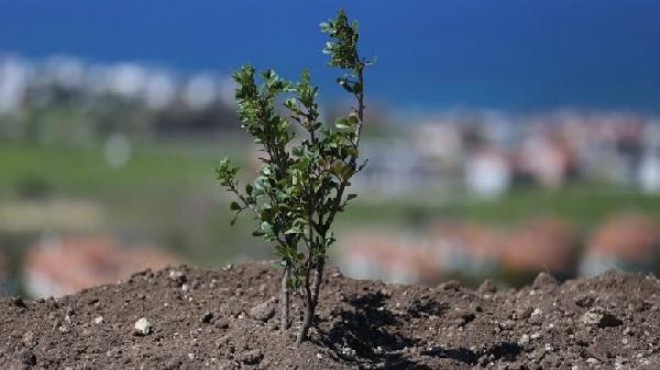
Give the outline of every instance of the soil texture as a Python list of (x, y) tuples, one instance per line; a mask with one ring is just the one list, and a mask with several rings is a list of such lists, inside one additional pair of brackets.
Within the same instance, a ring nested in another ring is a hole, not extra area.
[(656, 277), (612, 272), (595, 278), (572, 280), (560, 284), (552, 276), (542, 273), (531, 286), (520, 289), (500, 289), (489, 280), (473, 291), (452, 280), (435, 287), (396, 285), (350, 279), (333, 269), (326, 271), (320, 304), (310, 340), (295, 348), (295, 336), (302, 312), (296, 298), (292, 299), (293, 326), (283, 334), (278, 329), (277, 301), (281, 271), (264, 262), (229, 266), (221, 270), (208, 270), (178, 266), (155, 272), (144, 271), (121, 283), (97, 287), (57, 299), (28, 300), (17, 297), (0, 299), (0, 369), (40, 368), (187, 369), (235, 369), (240, 368), (271, 369), (339, 369), (362, 368), (468, 369), (473, 368), (516, 369), (660, 369), (660, 282)]

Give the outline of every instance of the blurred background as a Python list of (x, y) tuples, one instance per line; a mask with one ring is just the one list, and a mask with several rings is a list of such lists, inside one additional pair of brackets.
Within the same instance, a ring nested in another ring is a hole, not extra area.
[(332, 259), (350, 276), (396, 282), (434, 284), (453, 277), (475, 285), (488, 276), (507, 286), (526, 283), (542, 270), (563, 278), (596, 274), (613, 267), (633, 271), (658, 271), (660, 258), (660, 31), (660, 3), (649, 0), (562, 0), (527, 2), (508, 0), (424, 0), (400, 3), (284, 0), (278, 1), (74, 1), (0, 0), (0, 294), (63, 295), (96, 284), (117, 281), (140, 269), (178, 263), (215, 267), (244, 260), (274, 258), (268, 244), (251, 236), (252, 222), (247, 216), (230, 228), (229, 196), (215, 183), (214, 166), (218, 159), (229, 155), (241, 164), (246, 182), (257, 169), (255, 146), (239, 126), (230, 73), (245, 63), (274, 68), (287, 79), (296, 79), (300, 70), (308, 66), (321, 90), (324, 121), (331, 122), (352, 105), (335, 84), (336, 71), (327, 68), (318, 25), (343, 7), (361, 23), (363, 57), (377, 58), (377, 64), (367, 71), (366, 92), (368, 119), (362, 153), (370, 163), (353, 185), (360, 198), (338, 220)]

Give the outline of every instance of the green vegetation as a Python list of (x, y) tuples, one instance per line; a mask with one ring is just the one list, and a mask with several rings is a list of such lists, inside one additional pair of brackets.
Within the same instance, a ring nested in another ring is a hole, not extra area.
[[(289, 289), (297, 290), (302, 298), (305, 310), (302, 324), (297, 339), (297, 344), (306, 340), (319, 300), (319, 295), (328, 249), (335, 241), (331, 228), (336, 216), (357, 195), (346, 193), (352, 177), (362, 169), (366, 163), (358, 163), (359, 145), (364, 119), (364, 69), (370, 63), (360, 58), (357, 48), (359, 36), (357, 22), (350, 23), (344, 12), (339, 11), (337, 18), (321, 24), (321, 30), (329, 35), (333, 41), (327, 43), (324, 52), (332, 57), (329, 65), (345, 72), (336, 82), (356, 99), (356, 107), (348, 115), (337, 119), (334, 130), (325, 126), (320, 120), (317, 100), (318, 88), (312, 85), (309, 71), (303, 72), (299, 83), (285, 82), (272, 69), (261, 72), (263, 83), (260, 87), (255, 82), (255, 69), (247, 65), (233, 75), (239, 86), (236, 92), (242, 128), (255, 138), (255, 143), (260, 147), (262, 167), (256, 180), (240, 191), (236, 177), (238, 169), (226, 159), (221, 162), (216, 172), (221, 185), (236, 195), (237, 201), (231, 202), (230, 209), (238, 214), (246, 210), (251, 212), (259, 224), (253, 234), (275, 244), (275, 253), (279, 256), (283, 269), (281, 289), (281, 328), (283, 332), (289, 327)], [(289, 117), (278, 114), (278, 105), (282, 96), (290, 96), (283, 104)]]
[(114, 169), (106, 163), (102, 148), (88, 148), (42, 145), (25, 145), (13, 143), (1, 143), (0, 148), (0, 165), (2, 172), (0, 179), (0, 189), (3, 193), (14, 190), (23, 178), (37, 179), (52, 186), (54, 191), (62, 195), (91, 196), (121, 192), (149, 191), (158, 187), (182, 187), (190, 185), (208, 175), (208, 169), (213, 167), (213, 162), (210, 157), (206, 159), (179, 153), (156, 152), (140, 147), (135, 148), (132, 158), (122, 168)]
[(550, 191), (542, 188), (525, 188), (515, 189), (501, 198), (487, 201), (472, 198), (466, 194), (430, 194), (423, 196), (392, 199), (385, 204), (378, 202), (361, 202), (348, 210), (340, 222), (341, 228), (347, 228), (366, 221), (390, 228), (395, 227), (403, 228), (410, 224), (411, 220), (435, 220), (448, 218), (492, 224), (507, 225), (523, 221), (535, 216), (551, 216), (561, 218), (579, 228), (590, 228), (612, 213), (623, 210), (634, 210), (660, 219), (660, 197), (625, 189), (620, 187), (589, 183), (574, 183), (563, 188)]

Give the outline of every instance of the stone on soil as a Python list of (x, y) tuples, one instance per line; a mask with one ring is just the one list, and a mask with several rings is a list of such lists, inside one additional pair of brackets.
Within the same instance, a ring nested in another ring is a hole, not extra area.
[(204, 323), (210, 323), (213, 317), (213, 313), (212, 313), (208, 311), (204, 313), (200, 319), (201, 322)]
[(170, 270), (169, 273), (169, 279), (173, 281), (180, 286), (187, 282), (187, 276), (184, 271), (174, 270)]
[(262, 360), (263, 358), (263, 354), (260, 349), (256, 349), (248, 351), (247, 351), (242, 354), (240, 358), (243, 363), (247, 365), (254, 365), (259, 364)]
[(275, 309), (270, 301), (269, 302), (265, 302), (253, 307), (250, 311), (250, 316), (257, 320), (263, 321), (267, 321), (275, 315)]
[(25, 365), (31, 366), (35, 366), (37, 362), (37, 359), (35, 354), (31, 351), (25, 351), (21, 356), (21, 362)]
[(134, 333), (139, 336), (145, 336), (151, 334), (153, 329), (152, 324), (145, 318), (141, 318), (135, 323), (134, 328)]
[(584, 314), (581, 319), (582, 323), (588, 326), (595, 326), (600, 328), (611, 327), (615, 327), (621, 325), (622, 321), (604, 309), (599, 307), (591, 309)]

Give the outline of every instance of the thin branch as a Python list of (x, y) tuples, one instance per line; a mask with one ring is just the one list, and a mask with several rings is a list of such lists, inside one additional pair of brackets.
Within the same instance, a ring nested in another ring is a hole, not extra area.
[(252, 203), (248, 202), (247, 198), (236, 188), (236, 184), (233, 184), (233, 183), (228, 186), (229, 190), (235, 194), (239, 200), (243, 203), (245, 207), (249, 209), (258, 217), (259, 213), (255, 206)]

